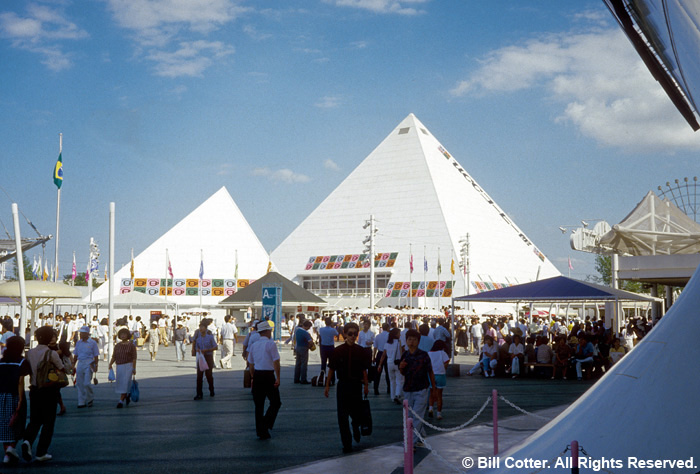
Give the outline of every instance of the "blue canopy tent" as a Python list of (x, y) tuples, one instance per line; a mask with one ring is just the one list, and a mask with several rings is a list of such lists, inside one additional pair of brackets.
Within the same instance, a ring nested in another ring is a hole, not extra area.
[[(530, 303), (531, 307), (535, 303), (546, 304), (572, 303), (607, 302), (613, 303), (632, 302), (659, 302), (664, 303), (662, 299), (617, 289), (593, 283), (577, 280), (562, 276), (558, 276), (533, 282), (475, 294), (452, 298), (453, 309), (456, 301), (472, 301), (521, 304), (519, 303)], [(620, 322), (618, 315), (614, 314), (613, 320), (614, 326), (618, 330)], [(616, 303), (615, 308), (620, 307)]]

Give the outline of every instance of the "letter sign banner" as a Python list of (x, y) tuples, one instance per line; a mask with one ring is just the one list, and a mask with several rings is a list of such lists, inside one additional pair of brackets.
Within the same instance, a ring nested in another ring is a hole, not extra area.
[(262, 316), (261, 321), (266, 319), (272, 321), (274, 324), (274, 340), (281, 340), (281, 327), (280, 322), (281, 316), (282, 288), (279, 286), (264, 286), (262, 289)]

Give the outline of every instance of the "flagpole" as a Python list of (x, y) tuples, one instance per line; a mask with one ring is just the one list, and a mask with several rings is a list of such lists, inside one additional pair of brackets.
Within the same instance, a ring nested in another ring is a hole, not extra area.
[(166, 285), (165, 292), (165, 306), (164, 315), (167, 315), (167, 311), (168, 291), (168, 273), (170, 265), (169, 257), (168, 253), (168, 249), (166, 247), (166, 262), (165, 281)]
[[(60, 209), (61, 191), (61, 187), (58, 187), (57, 192), (57, 199), (56, 222), (56, 228), (55, 251), (55, 263), (53, 279), (54, 282), (58, 282), (59, 266), (58, 262), (59, 260), (58, 254), (59, 250)], [(59, 158), (62, 153), (62, 133), (59, 133)]]
[(424, 266), (423, 264), (424, 272), (424, 276), (423, 280), (424, 286), (424, 301), (426, 308), (428, 304), (427, 301), (427, 287), (426, 276), (427, 266), (426, 251), (426, 247), (424, 244)]
[(412, 277), (413, 269), (412, 248), (412, 244), (409, 243), (410, 266), (409, 281), (409, 300), (410, 304), (408, 305), (412, 308), (413, 307), (412, 292)]
[(438, 272), (438, 278), (436, 291), (438, 292), (438, 310), (442, 311), (441, 310), (441, 304), (440, 285), (441, 266), (440, 255), (440, 247), (438, 247), (438, 264), (437, 268)]
[[(200, 276), (199, 281), (200, 281), (199, 298), (199, 303), (200, 309), (202, 306), (202, 301), (201, 282), (203, 275), (201, 271), (200, 272)], [(203, 249), (200, 249), (200, 271), (203, 268)]]

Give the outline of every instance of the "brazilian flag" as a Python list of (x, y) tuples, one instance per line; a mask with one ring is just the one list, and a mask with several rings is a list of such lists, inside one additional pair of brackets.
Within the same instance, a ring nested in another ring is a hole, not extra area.
[(63, 173), (62, 154), (59, 154), (59, 156), (54, 169), (53, 177), (53, 181), (59, 190), (62, 186), (63, 180)]

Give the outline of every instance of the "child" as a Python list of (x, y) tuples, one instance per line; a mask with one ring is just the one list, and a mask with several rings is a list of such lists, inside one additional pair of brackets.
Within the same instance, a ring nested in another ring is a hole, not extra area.
[(428, 416), (433, 417), (433, 405), (437, 403), (437, 419), (442, 420), (443, 396), (443, 390), (446, 385), (446, 369), (450, 360), (445, 351), (445, 344), (443, 340), (438, 340), (433, 345), (432, 349), (428, 354), (430, 358), (435, 380), (435, 385), (431, 386)]

